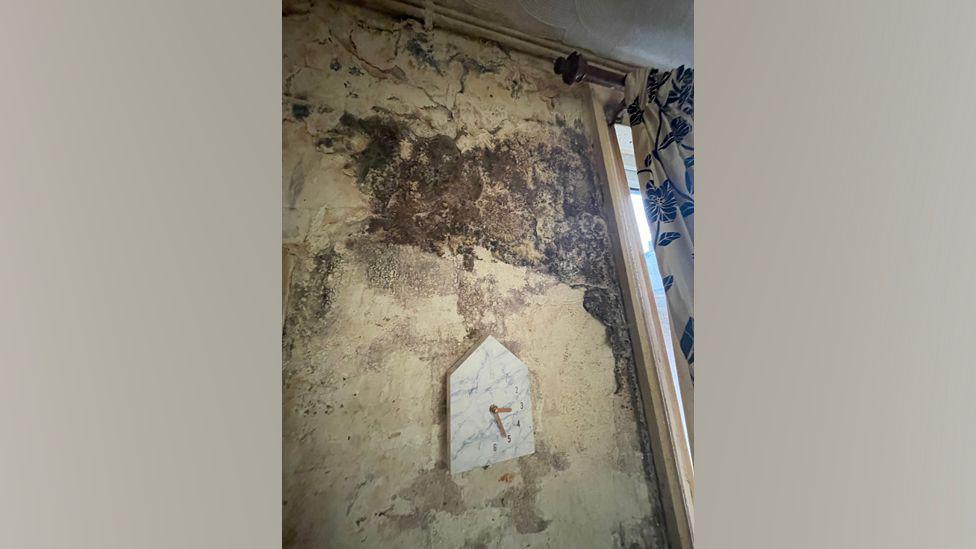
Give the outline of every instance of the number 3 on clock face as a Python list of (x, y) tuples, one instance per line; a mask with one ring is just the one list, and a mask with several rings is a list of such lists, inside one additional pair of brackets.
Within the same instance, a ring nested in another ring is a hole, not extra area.
[(532, 418), (530, 377), (527, 366), (493, 337), (488, 336), (476, 345), (448, 374), (448, 412), (450, 423), (449, 439), (450, 465), (453, 474), (534, 453), (534, 427)]

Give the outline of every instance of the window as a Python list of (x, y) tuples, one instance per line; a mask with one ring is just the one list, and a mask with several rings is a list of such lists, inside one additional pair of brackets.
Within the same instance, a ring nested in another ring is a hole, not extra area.
[[(651, 230), (647, 220), (639, 185), (632, 133), (631, 128), (625, 125), (618, 124), (614, 127), (619, 145), (630, 192), (631, 201), (637, 221), (643, 247), (642, 250), (648, 270), (658, 315), (662, 329), (670, 368), (672, 372), (672, 377), (677, 384), (678, 376), (674, 355), (674, 348), (666, 296), (661, 274), (652, 244)], [(678, 398), (679, 408), (683, 410), (680, 387), (675, 387), (675, 392)], [(682, 413), (682, 423), (684, 418)]]

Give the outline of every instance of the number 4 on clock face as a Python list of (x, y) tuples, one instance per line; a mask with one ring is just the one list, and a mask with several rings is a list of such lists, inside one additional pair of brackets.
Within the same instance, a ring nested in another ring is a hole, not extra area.
[(493, 337), (487, 336), (474, 347), (455, 367), (448, 375), (448, 413), (450, 424), (449, 438), (450, 466), (453, 474), (534, 453), (534, 435), (530, 380), (527, 366)]

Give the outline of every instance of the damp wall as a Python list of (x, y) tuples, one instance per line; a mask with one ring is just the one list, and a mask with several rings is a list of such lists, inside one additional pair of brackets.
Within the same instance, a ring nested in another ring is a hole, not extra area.
[[(283, 7), (283, 161), (282, 186), (285, 299), (283, 327), (283, 544), (293, 547), (666, 547), (661, 505), (636, 388), (633, 363), (611, 251), (584, 90), (563, 87), (547, 61), (507, 50), (495, 43), (468, 38), (345, 3), (286, 3)], [(445, 373), (472, 345), (487, 333), (494, 336), (528, 365), (533, 385), (536, 454), (451, 476), (446, 461)]]

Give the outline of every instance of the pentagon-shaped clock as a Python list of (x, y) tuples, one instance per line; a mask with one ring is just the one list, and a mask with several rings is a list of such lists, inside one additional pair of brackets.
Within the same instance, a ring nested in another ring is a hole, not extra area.
[(526, 365), (492, 336), (486, 336), (448, 373), (448, 414), (450, 426), (448, 439), (451, 473), (455, 474), (534, 453), (534, 429), (529, 371)]

